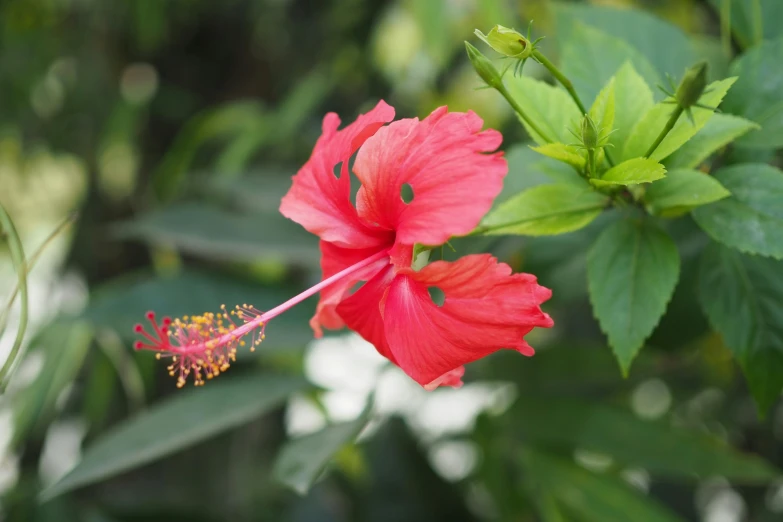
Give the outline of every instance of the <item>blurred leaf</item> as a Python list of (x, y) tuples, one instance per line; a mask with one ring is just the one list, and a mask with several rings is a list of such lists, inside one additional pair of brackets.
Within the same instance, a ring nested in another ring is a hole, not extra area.
[(653, 94), (644, 78), (637, 72), (631, 61), (625, 61), (614, 76), (615, 90), (615, 117), (613, 126), (616, 131), (609, 137), (609, 141), (614, 147), (614, 154), (618, 155), (630, 135), (635, 124), (642, 119), (647, 112), (653, 107)]
[(623, 372), (626, 376), (635, 356), (660, 320), (672, 295), (679, 276), (679, 257), (676, 246), (669, 236), (647, 220), (639, 222), (634, 220), (624, 219), (608, 227), (598, 238), (588, 253), (587, 268), (590, 300), (602, 330), (606, 333)]
[(701, 304), (713, 328), (722, 335), (725, 343), (734, 354), (745, 375), (750, 389), (758, 405), (760, 415), (764, 416), (779, 398), (783, 387), (783, 261), (754, 256), (744, 255), (718, 244), (711, 244), (703, 254), (698, 286)]
[(715, 240), (747, 253), (783, 258), (783, 176), (783, 171), (764, 164), (741, 164), (720, 169), (714, 173), (714, 178), (732, 193), (731, 197), (712, 205), (696, 209), (693, 214), (699, 226)]
[[(547, 137), (556, 142), (566, 143), (573, 139), (568, 129), (574, 125), (580, 117), (579, 109), (565, 90), (526, 76), (519, 76), (507, 75), (505, 79), (507, 89), (516, 102), (520, 105), (529, 118), (537, 124), (542, 132), (546, 133)], [(546, 145), (549, 141), (535, 132), (520, 118), (528, 133), (538, 145)]]
[(625, 161), (609, 169), (599, 178), (592, 178), (589, 183), (599, 187), (613, 185), (622, 185), (626, 186), (650, 182), (664, 178), (666, 170), (663, 165), (654, 160), (645, 158), (633, 158)]
[(161, 458), (222, 432), (249, 422), (281, 405), (289, 395), (305, 387), (307, 383), (303, 379), (273, 375), (252, 374), (236, 378), (227, 378), (222, 382), (215, 382), (202, 388), (196, 388), (159, 402), (143, 412), (117, 425), (85, 450), (81, 461), (61, 479), (42, 492), (42, 499), (47, 500), (77, 488), (97, 482)]
[(653, 183), (648, 187), (644, 197), (647, 207), (652, 213), (670, 217), (680, 215), (687, 212), (696, 207), (715, 202), (731, 195), (716, 179), (709, 175), (696, 170), (680, 169), (668, 170), (666, 177)]
[(523, 463), (527, 470), (528, 480), (535, 481), (572, 515), (587, 522), (600, 522), (628, 520), (629, 514), (634, 522), (677, 522), (683, 520), (662, 506), (614, 476), (593, 473), (568, 460), (537, 450), (524, 451)]
[(606, 85), (602, 88), (589, 111), (590, 117), (599, 131), (599, 136), (604, 136), (609, 134), (612, 130), (614, 126), (615, 114), (615, 79), (613, 76)]
[[(748, 48), (759, 42), (760, 38), (771, 39), (783, 36), (783, 26), (777, 22), (783, 18), (783, 4), (778, 0), (729, 0), (731, 4), (731, 12), (730, 16), (732, 33), (743, 48)], [(718, 10), (725, 0), (709, 0)]]
[(731, 74), (739, 78), (722, 107), (727, 112), (745, 117), (759, 124), (761, 128), (751, 132), (738, 140), (737, 144), (748, 147), (763, 148), (783, 148), (783, 70), (780, 66), (783, 61), (783, 38), (765, 43), (748, 51), (732, 63)]
[(55, 404), (62, 391), (72, 382), (80, 370), (93, 337), (93, 333), (90, 327), (82, 322), (67, 323), (63, 322), (55, 322), (47, 327), (32, 343), (32, 349), (28, 352), (28, 356), (40, 357), (43, 361), (42, 366), (34, 380), (13, 395), (14, 431), (13, 446), (17, 448), (35, 428), (45, 426), (51, 418)]
[[(664, 128), (674, 109), (673, 104), (660, 102), (649, 110), (642, 119), (637, 122), (622, 150), (622, 159), (628, 159), (643, 156)], [(672, 129), (651, 155), (650, 159), (661, 161), (681, 147), (699, 131), (715, 113), (711, 110), (693, 107), (692, 109), (695, 125), (683, 114)], [(709, 84), (703, 95), (699, 99), (699, 103), (707, 107), (718, 107), (736, 78), (729, 78)]]
[(330, 425), (318, 432), (295, 439), (289, 440), (280, 451), (275, 464), (274, 471), (275, 478), (301, 495), (305, 495), (322, 473), (337, 452), (344, 446), (354, 441), (368, 421), (368, 415), (366, 411), (354, 421)]
[(760, 127), (753, 122), (740, 117), (718, 113), (713, 115), (697, 133), (679, 149), (666, 158), (665, 165), (669, 168), (695, 168), (714, 152), (730, 143), (747, 132)]
[(573, 23), (569, 31), (564, 41), (561, 60), (563, 73), (571, 80), (584, 103), (590, 104), (623, 64), (631, 61), (648, 84), (660, 83), (660, 77), (648, 60), (628, 43), (582, 23)]
[(533, 151), (548, 157), (563, 162), (580, 171), (585, 167), (585, 158), (581, 155), (575, 147), (561, 143), (551, 143), (532, 148)]
[(608, 203), (608, 197), (590, 189), (587, 185), (580, 187), (569, 184), (552, 184), (533, 187), (504, 202), (487, 216), (480, 227), (489, 227), (487, 234), (555, 235), (579, 229), (587, 225), (598, 216)]
[(116, 224), (112, 227), (120, 238), (140, 238), (155, 244), (171, 246), (181, 250), (218, 259), (248, 261), (270, 258), (293, 264), (301, 263), (314, 268), (319, 267), (320, 257), (317, 239), (293, 222), (278, 214), (267, 216), (233, 214), (213, 207), (194, 203), (173, 204), (164, 209), (143, 215), (135, 220)]
[[(27, 326), (29, 307), (27, 285), (27, 279), (28, 267), (22, 243), (11, 218), (4, 206), (0, 204), (0, 229), (4, 234), (5, 241), (8, 246), (13, 267), (17, 277), (17, 287), (21, 297), (21, 303), (18, 328), (15, 338), (7, 357), (0, 371), (0, 394), (5, 390), (8, 380), (18, 361), (23, 355), (22, 345)], [(0, 316), (0, 334), (2, 334), (5, 327), (5, 318), (13, 304), (13, 300), (11, 300)]]
[(520, 430), (526, 440), (535, 445), (571, 450), (578, 449), (609, 455), (625, 466), (641, 467), (656, 475), (693, 481), (714, 476), (723, 476), (732, 481), (746, 483), (767, 483), (779, 474), (770, 464), (755, 456), (738, 452), (715, 437), (674, 427), (668, 422), (642, 420), (631, 411), (607, 405), (574, 398), (539, 398), (527, 396), (515, 404), (512, 411), (514, 418), (520, 419)]

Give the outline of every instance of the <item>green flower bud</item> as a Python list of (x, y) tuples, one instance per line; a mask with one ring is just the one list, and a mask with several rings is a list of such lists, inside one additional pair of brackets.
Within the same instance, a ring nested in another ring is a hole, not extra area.
[(483, 34), (480, 30), (476, 29), (474, 32), (478, 37), (492, 48), (499, 53), (512, 58), (523, 60), (529, 58), (533, 50), (533, 46), (527, 38), (515, 30), (498, 25), (495, 25), (490, 31), (488, 35)]
[(697, 104), (707, 85), (707, 62), (701, 62), (687, 69), (677, 88), (675, 96), (678, 105), (684, 109), (687, 109)]
[(600, 146), (599, 141), (599, 131), (594, 123), (588, 114), (585, 114), (581, 123), (581, 138), (584, 148), (589, 150), (598, 148)]
[(479, 50), (468, 42), (465, 42), (467, 53), (474, 68), (478, 74), (490, 87), (497, 88), (502, 88), (502, 78), (499, 72), (495, 67), (490, 60), (485, 57)]

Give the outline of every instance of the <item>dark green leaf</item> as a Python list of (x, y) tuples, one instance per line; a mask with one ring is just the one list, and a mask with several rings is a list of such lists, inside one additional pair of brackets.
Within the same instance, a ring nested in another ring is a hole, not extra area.
[(715, 202), (731, 195), (715, 178), (699, 171), (683, 169), (668, 170), (666, 177), (651, 184), (646, 191), (644, 198), (648, 209), (653, 213), (669, 217), (680, 215), (687, 212), (696, 207)]
[(667, 234), (648, 221), (636, 221), (626, 219), (613, 224), (601, 234), (588, 253), (588, 282), (590, 298), (594, 312), (603, 330), (607, 335), (624, 374), (628, 372), (631, 362), (664, 313), (679, 277), (679, 256), (675, 244)]
[[(772, 39), (783, 35), (783, 25), (777, 22), (783, 18), (783, 4), (778, 0), (729, 0), (731, 4), (730, 17), (732, 33), (743, 48), (751, 47), (763, 39)], [(722, 6), (727, 0), (710, 0), (716, 10), (722, 11)]]
[(744, 372), (750, 389), (758, 405), (760, 414), (764, 415), (780, 396), (783, 385), (783, 262), (767, 258), (744, 255), (718, 244), (712, 244), (703, 254), (699, 279), (699, 295), (702, 306), (713, 328), (721, 334), (727, 346), (731, 349)]
[(279, 406), (291, 394), (305, 387), (307, 383), (302, 379), (279, 376), (255, 374), (233, 379), (227, 378), (222, 382), (216, 382), (202, 388), (192, 389), (160, 402), (140, 414), (125, 421), (111, 430), (85, 450), (82, 460), (65, 476), (42, 493), (43, 498), (50, 499), (63, 493), (107, 478), (154, 461), (222, 432), (249, 422)]
[(741, 164), (718, 170), (714, 175), (719, 182), (732, 193), (731, 197), (714, 204), (696, 209), (693, 214), (699, 226), (715, 240), (747, 253), (783, 258), (783, 178), (783, 172), (771, 166), (763, 164)]
[(707, 122), (704, 127), (679, 149), (666, 158), (665, 165), (669, 168), (694, 168), (704, 161), (708, 156), (754, 128), (760, 128), (757, 124), (743, 118), (726, 114), (714, 114)]

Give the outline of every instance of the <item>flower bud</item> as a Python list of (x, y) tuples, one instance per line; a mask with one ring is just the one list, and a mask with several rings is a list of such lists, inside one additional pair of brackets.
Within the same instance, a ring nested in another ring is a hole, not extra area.
[(697, 104), (707, 85), (707, 62), (701, 62), (687, 69), (677, 88), (675, 97), (678, 105), (684, 109), (687, 109)]
[(468, 42), (465, 42), (467, 53), (472, 64), (478, 74), (490, 87), (497, 88), (502, 88), (502, 77), (491, 61), (484, 56), (479, 50)]
[(489, 34), (485, 35), (477, 28), (474, 32), (478, 37), (492, 48), (499, 53), (512, 58), (523, 60), (529, 58), (533, 50), (533, 46), (527, 38), (515, 30), (497, 25), (490, 30)]
[(582, 143), (585, 149), (595, 149), (599, 147), (599, 131), (594, 123), (588, 114), (585, 114), (581, 123), (581, 135)]

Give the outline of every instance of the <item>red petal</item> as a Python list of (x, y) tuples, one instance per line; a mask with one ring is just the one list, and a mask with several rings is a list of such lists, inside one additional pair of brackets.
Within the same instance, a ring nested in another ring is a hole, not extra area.
[[(350, 180), (348, 161), (358, 148), (384, 124), (392, 120), (394, 116), (394, 109), (381, 100), (373, 110), (358, 117), (355, 122), (338, 131), (340, 120), (336, 114), (330, 113), (324, 117), (321, 136), (317, 142), (310, 158), (294, 177), (292, 187), (282, 200), (280, 210), (282, 214), (300, 224), (309, 231), (324, 240), (345, 246), (366, 247), (380, 243), (376, 231), (362, 222), (350, 200)], [(342, 162), (340, 178), (335, 176), (334, 168)]]
[(390, 264), (386, 269), (380, 272), (352, 295), (341, 302), (337, 307), (337, 312), (349, 328), (360, 334), (364, 339), (373, 344), (379, 353), (396, 364), (388, 345), (384, 327), (382, 305), (385, 295), (394, 276), (393, 268)]
[[(366, 222), (397, 231), (397, 242), (408, 245), (416, 243), (439, 245), (448, 240), (450, 236), (465, 234), (473, 230), (492, 205), (492, 201), (502, 189), (503, 178), (507, 172), (507, 164), (501, 153), (484, 154), (495, 150), (503, 139), (499, 132), (491, 130), (480, 132), (483, 122), (475, 113), (448, 113), (446, 107), (440, 107), (422, 121), (415, 119), (399, 120), (377, 131), (362, 147), (357, 154), (354, 169), (362, 184), (357, 196), (357, 208), (360, 215)], [(413, 192), (413, 200), (406, 204), (401, 197), (402, 184), (410, 185)]]
[[(388, 259), (384, 259), (370, 265), (346, 278), (323, 289), (320, 293), (320, 298), (315, 315), (309, 322), (315, 333), (316, 337), (322, 337), (322, 326), (329, 329), (338, 329), (343, 327), (344, 323), (336, 311), (336, 307), (355, 283), (371, 279), (375, 274), (389, 264)], [(322, 279), (327, 278), (377, 253), (380, 250), (376, 247), (361, 249), (349, 249), (340, 247), (325, 241), (320, 241), (321, 257)]]
[[(552, 327), (553, 320), (539, 308), (551, 295), (551, 290), (537, 285), (535, 277), (529, 274), (511, 274), (511, 268), (489, 255), (469, 255), (453, 263), (440, 261), (432, 263), (418, 272), (408, 269), (401, 270), (391, 284), (385, 301), (384, 322), (387, 340), (398, 365), (411, 377), (424, 386), (440, 384), (439, 380), (462, 365), (483, 357), (503, 348), (515, 349), (526, 355), (533, 355), (533, 350), (522, 338), (535, 327)], [(427, 288), (434, 286), (440, 288), (446, 297), (441, 307), (431, 301)]]

